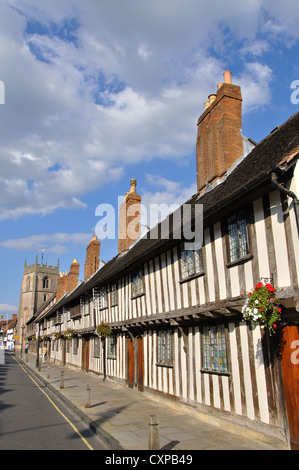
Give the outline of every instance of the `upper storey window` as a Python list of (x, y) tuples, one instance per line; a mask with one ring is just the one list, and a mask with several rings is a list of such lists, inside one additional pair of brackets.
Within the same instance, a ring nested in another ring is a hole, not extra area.
[(182, 279), (185, 279), (196, 274), (200, 274), (203, 270), (202, 255), (202, 249), (194, 250), (185, 250), (182, 244), (181, 253), (181, 273)]
[(139, 295), (144, 294), (144, 280), (143, 271), (142, 269), (137, 271), (132, 274), (132, 297), (138, 296)]
[(48, 277), (45, 277), (42, 282), (42, 285), (43, 289), (48, 289), (50, 284), (49, 279)]
[(232, 215), (227, 219), (228, 229), (228, 240), (229, 258), (230, 262), (234, 262), (248, 255), (249, 251), (248, 240), (247, 224), (246, 215), (244, 210), (243, 210)]

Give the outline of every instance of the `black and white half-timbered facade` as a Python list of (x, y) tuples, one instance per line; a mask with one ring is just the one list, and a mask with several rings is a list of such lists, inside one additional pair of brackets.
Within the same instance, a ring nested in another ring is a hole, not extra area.
[[(202, 245), (187, 250), (183, 238), (174, 237), (174, 214), (169, 215), (169, 238), (153, 237), (152, 230), (95, 272), (86, 280), (47, 308), (33, 321), (40, 326), (40, 335), (47, 335), (50, 358), (84, 369), (138, 390), (188, 406), (215, 419), (219, 418), (276, 436), (289, 442), (292, 448), (299, 447), (299, 305), (298, 280), (299, 276), (298, 211), (299, 177), (299, 112), (257, 144), (246, 139), (231, 115), (240, 113), (234, 104), (240, 105), (239, 88), (228, 81), (221, 85), (199, 120), (197, 151), (198, 193), (185, 203), (191, 206), (190, 222), (194, 221), (196, 205), (201, 205), (203, 212)], [(259, 326), (254, 327), (243, 318), (242, 309), (247, 294), (259, 281), (272, 284), (280, 301), (281, 319), (272, 335)], [(111, 334), (103, 339), (98, 336), (97, 328), (104, 321), (111, 329)], [(73, 332), (70, 339), (62, 335), (68, 330)], [(239, 147), (230, 139), (241, 139)], [(226, 148), (219, 148), (226, 138)], [(229, 152), (235, 153), (232, 160)]]

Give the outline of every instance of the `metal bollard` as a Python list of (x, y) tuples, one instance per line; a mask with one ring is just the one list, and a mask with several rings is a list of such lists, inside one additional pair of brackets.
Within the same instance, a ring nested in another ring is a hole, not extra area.
[(64, 389), (64, 371), (61, 371), (60, 385), (60, 389)]
[(47, 377), (49, 380), (50, 376), (50, 366), (48, 366), (47, 371), (48, 371), (47, 373)]
[(85, 391), (85, 408), (90, 408), (91, 404), (91, 386), (88, 384), (86, 384)]
[(41, 369), (41, 360), (39, 360), (38, 366), (38, 370), (40, 373)]
[(159, 427), (159, 421), (156, 415), (150, 415), (149, 418), (149, 425), (148, 446), (148, 450), (160, 450), (160, 446)]

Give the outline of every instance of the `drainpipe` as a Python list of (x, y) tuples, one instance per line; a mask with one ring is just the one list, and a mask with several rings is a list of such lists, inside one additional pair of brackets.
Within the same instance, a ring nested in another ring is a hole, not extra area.
[(299, 235), (299, 201), (296, 195), (293, 191), (287, 189), (283, 186), (277, 182), (278, 176), (273, 172), (271, 176), (271, 181), (279, 190), (292, 198), (293, 200), (295, 212), (296, 221), (297, 225), (297, 230)]

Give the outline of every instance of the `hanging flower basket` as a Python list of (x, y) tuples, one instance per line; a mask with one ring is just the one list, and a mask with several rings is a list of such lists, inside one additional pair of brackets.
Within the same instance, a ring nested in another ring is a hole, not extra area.
[(253, 326), (259, 325), (262, 328), (267, 327), (270, 334), (274, 333), (278, 323), (281, 319), (281, 309), (279, 305), (279, 301), (275, 296), (275, 288), (269, 283), (264, 284), (259, 282), (252, 291), (248, 292), (246, 302), (242, 308), (243, 318), (246, 320), (250, 321)]
[(63, 336), (67, 339), (72, 339), (74, 335), (74, 330), (70, 328), (68, 328), (63, 334)]
[(110, 335), (111, 333), (111, 329), (109, 325), (110, 324), (105, 323), (102, 321), (100, 325), (96, 328), (98, 329), (96, 330), (99, 337), (106, 337)]
[(61, 334), (59, 332), (55, 332), (52, 334), (54, 339), (58, 339), (61, 338)]

